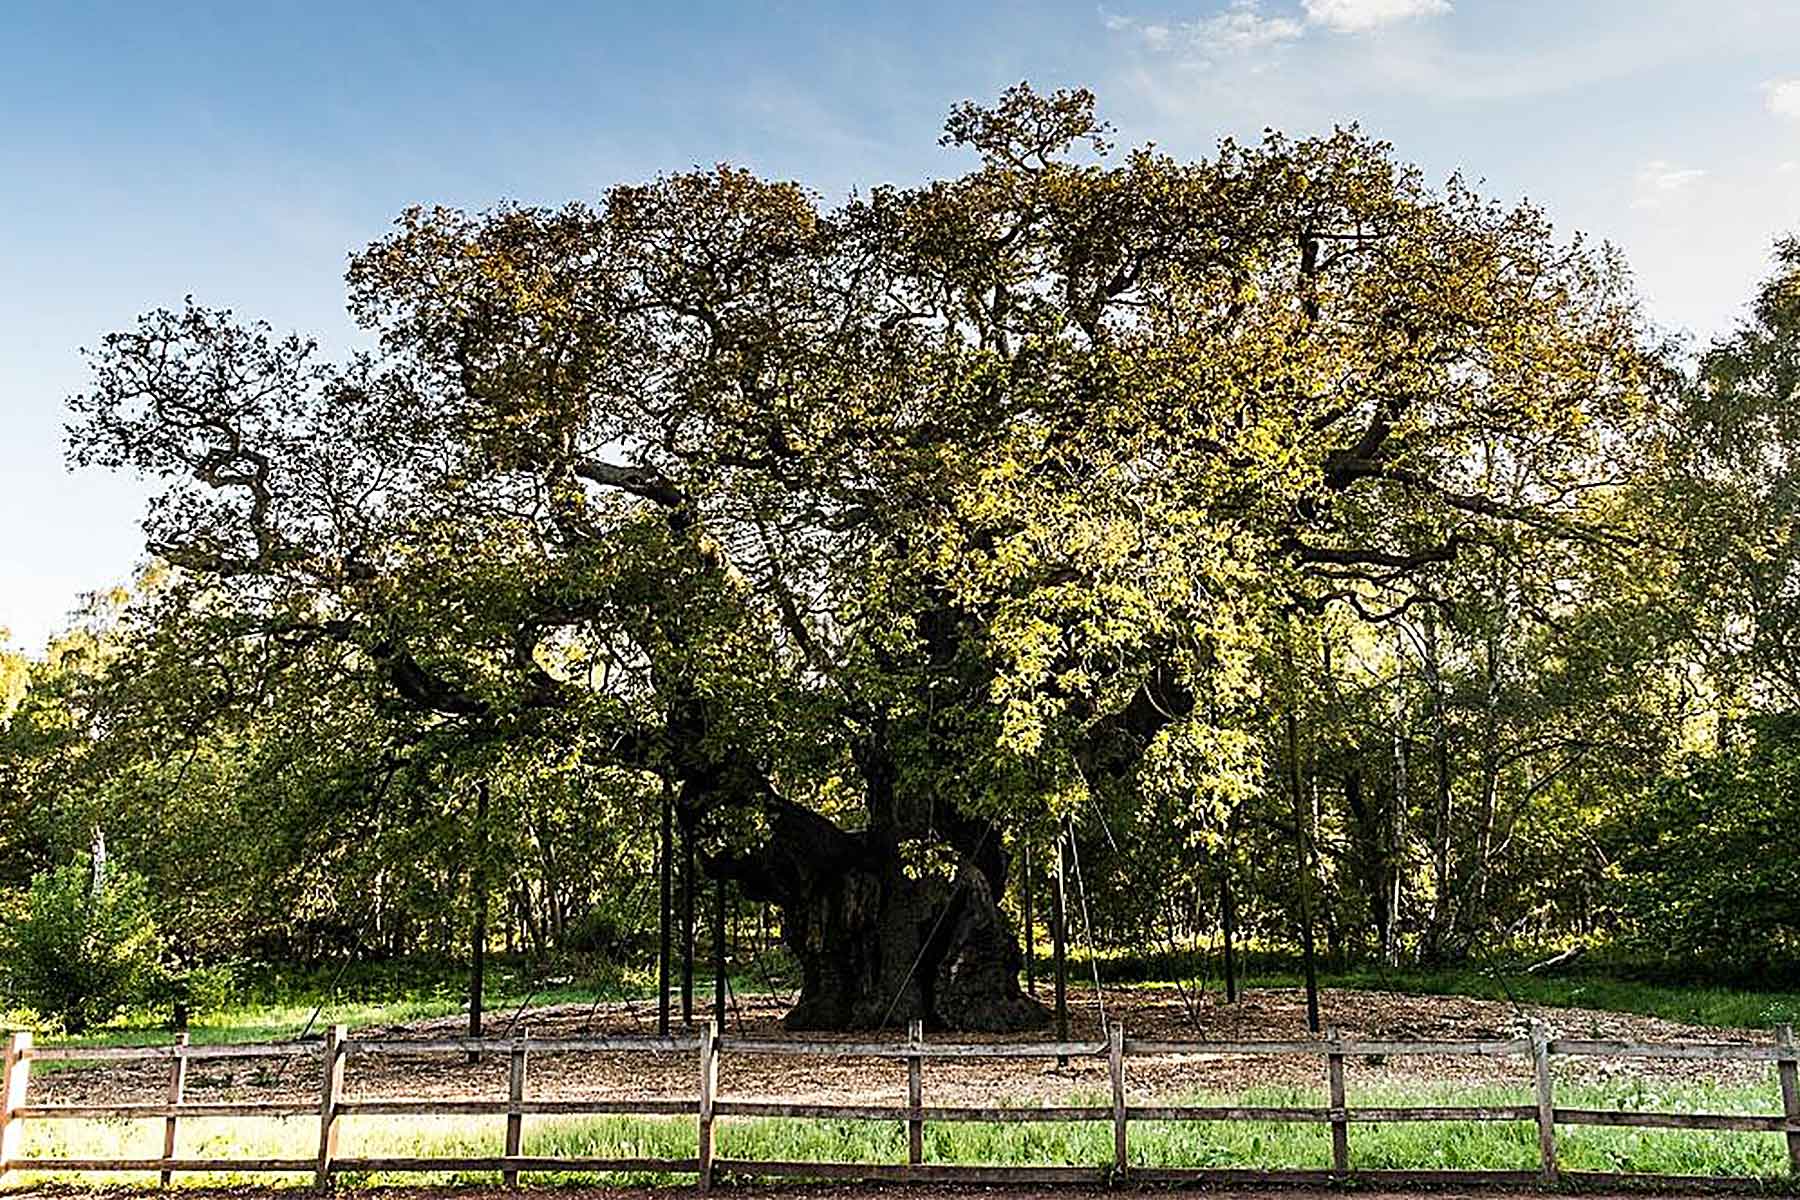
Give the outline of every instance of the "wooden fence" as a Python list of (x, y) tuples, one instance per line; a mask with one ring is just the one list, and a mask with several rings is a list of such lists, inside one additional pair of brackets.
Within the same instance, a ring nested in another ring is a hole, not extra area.
[[(157, 1171), (165, 1185), (176, 1172), (307, 1172), (323, 1188), (338, 1174), (374, 1172), (497, 1172), (509, 1186), (528, 1172), (663, 1172), (695, 1176), (703, 1192), (721, 1177), (796, 1177), (965, 1183), (1277, 1182), (1332, 1183), (1356, 1179), (1423, 1184), (1599, 1182), (1718, 1183), (1718, 1179), (1559, 1171), (1556, 1127), (1573, 1125), (1784, 1133), (1792, 1172), (1800, 1179), (1800, 1053), (1787, 1026), (1766, 1045), (1686, 1042), (1647, 1044), (1553, 1038), (1535, 1024), (1529, 1036), (1497, 1041), (1352, 1041), (1330, 1034), (1323, 1040), (1236, 1042), (1132, 1040), (1115, 1024), (1103, 1042), (927, 1043), (915, 1022), (905, 1043), (727, 1039), (705, 1025), (696, 1036), (539, 1039), (354, 1040), (340, 1024), (319, 1043), (195, 1046), (182, 1038), (162, 1047), (36, 1048), (29, 1034), (13, 1034), (6, 1049), (0, 1101), (0, 1172)], [(1563, 1055), (1776, 1063), (1782, 1113), (1758, 1115), (1596, 1110), (1556, 1107), (1550, 1063)], [(1127, 1062), (1134, 1058), (1171, 1055), (1323, 1057), (1330, 1104), (1325, 1107), (1138, 1105), (1127, 1100)], [(1316, 1170), (1234, 1170), (1133, 1166), (1128, 1159), (1130, 1127), (1132, 1122), (1300, 1122), (1330, 1125), (1331, 1163)], [(1498, 1106), (1350, 1107), (1345, 1062), (1354, 1056), (1522, 1057), (1535, 1079), (1535, 1103)], [(1367, 1171), (1351, 1166), (1352, 1125), (1419, 1121), (1534, 1122), (1540, 1147), (1536, 1171)], [(936, 1059), (1068, 1059), (1105, 1057), (1111, 1086), (1110, 1104), (1094, 1106), (927, 1106), (923, 1098), (927, 1061)], [(904, 1060), (908, 1069), (908, 1103), (900, 1105), (733, 1101), (718, 1094), (720, 1056), (726, 1052), (775, 1056)], [(892, 1164), (743, 1160), (715, 1158), (715, 1123), (727, 1118), (810, 1118), (905, 1123), (909, 1160)], [(923, 1162), (925, 1122), (1106, 1122), (1113, 1127), (1112, 1161), (1104, 1165), (982, 1166)], [(665, 1100), (527, 1098), (528, 1064), (533, 1053), (694, 1054), (697, 1084), (695, 1097)], [(693, 1117), (697, 1123), (697, 1156), (677, 1159), (526, 1156), (520, 1151), (526, 1115), (627, 1114)], [(451, 1098), (347, 1099), (344, 1078), (350, 1059), (397, 1055), (503, 1055), (511, 1063), (505, 1100)], [(345, 1157), (337, 1151), (344, 1117), (488, 1115), (505, 1118), (504, 1154), (485, 1157)], [(32, 1105), (27, 1087), (33, 1061), (148, 1060), (169, 1063), (167, 1099), (162, 1103)], [(312, 1117), (318, 1124), (318, 1154), (308, 1159), (197, 1159), (177, 1155), (178, 1127), (183, 1118)], [(318, 1058), (317, 1102), (191, 1102), (184, 1097), (188, 1064), (194, 1060)], [(27, 1121), (122, 1118), (164, 1120), (163, 1156), (139, 1160), (23, 1157), (19, 1138)]]

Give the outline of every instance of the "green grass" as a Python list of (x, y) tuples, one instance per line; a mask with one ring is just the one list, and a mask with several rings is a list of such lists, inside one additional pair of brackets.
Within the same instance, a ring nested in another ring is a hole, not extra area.
[[(1559, 1157), (1567, 1170), (1779, 1178), (1788, 1166), (1780, 1135), (1575, 1127), (1559, 1129)], [(1328, 1126), (1266, 1122), (1140, 1123), (1131, 1125), (1130, 1159), (1135, 1166), (1271, 1169), (1321, 1168), (1330, 1162)], [(1531, 1122), (1449, 1122), (1352, 1126), (1352, 1167), (1368, 1169), (1532, 1170), (1537, 1164), (1536, 1128)], [(1112, 1133), (1109, 1123), (1017, 1123), (996, 1124), (930, 1123), (925, 1129), (925, 1158), (929, 1163), (1104, 1166), (1111, 1161)], [(716, 1150), (721, 1158), (888, 1163), (905, 1161), (904, 1129), (897, 1122), (753, 1119), (721, 1119)], [(612, 1117), (527, 1119), (524, 1152), (530, 1155), (685, 1158), (697, 1153), (693, 1119)], [(345, 1118), (339, 1152), (345, 1157), (494, 1155), (502, 1149), (500, 1118)], [(1568, 1107), (1749, 1113), (1775, 1112), (1779, 1093), (1772, 1073), (1757, 1086), (1696, 1082), (1651, 1086), (1628, 1081), (1559, 1085), (1558, 1102)], [(317, 1125), (309, 1117), (285, 1120), (190, 1120), (183, 1125), (181, 1154), (196, 1157), (308, 1157), (316, 1151)], [(160, 1152), (160, 1121), (27, 1123), (24, 1149), (27, 1155), (153, 1157)], [(1352, 1089), (1351, 1105), (1496, 1105), (1528, 1103), (1522, 1088), (1373, 1084)], [(1180, 1098), (1185, 1103), (1309, 1107), (1323, 1102), (1314, 1088), (1266, 1087), (1231, 1095), (1196, 1094)], [(371, 1173), (343, 1177), (347, 1186), (490, 1183), (492, 1176), (447, 1171), (428, 1175)], [(605, 1177), (608, 1182), (644, 1184), (686, 1182), (678, 1177), (647, 1175)], [(532, 1178), (534, 1182), (594, 1182), (601, 1177), (576, 1172)], [(248, 1182), (248, 1177), (217, 1175), (186, 1180), (212, 1184)], [(1102, 1104), (1100, 1096), (1075, 1095), (1070, 1103)]]
[[(462, 996), (429, 995), (399, 998), (327, 1001), (321, 1009), (317, 1001), (247, 1005), (200, 1014), (190, 1020), (190, 1036), (195, 1043), (220, 1043), (280, 1040), (294, 1037), (310, 1026), (315, 1034), (334, 1022), (356, 1027), (380, 1024), (396, 1024), (453, 1016), (467, 1012), (467, 999)], [(132, 1044), (167, 1040), (168, 1032), (149, 1022), (108, 1027), (71, 1041), (77, 1044)], [(541, 991), (530, 1001), (534, 1006), (593, 1002), (594, 992), (567, 987)], [(504, 1026), (526, 996), (504, 993), (488, 998), (488, 1023)]]
[[(1552, 974), (1528, 975), (1523, 969), (1536, 953), (1461, 966), (1394, 968), (1359, 966), (1336, 970), (1323, 967), (1318, 978), (1322, 988), (1453, 996), (1553, 1007), (1582, 1008), (1646, 1015), (1700, 1026), (1767, 1029), (1782, 1023), (1800, 1025), (1800, 989), (1762, 988), (1641, 977), (1647, 969), (1631, 962), (1606, 960)], [(1179, 953), (1102, 952), (1098, 957), (1099, 976), (1106, 987), (1162, 987), (1179, 977), (1191, 991), (1196, 982), (1214, 999), (1223, 996), (1222, 967), (1217, 953), (1184, 951)], [(1299, 965), (1290, 955), (1246, 954), (1240, 985), (1252, 989), (1303, 987)], [(1084, 950), (1071, 947), (1069, 970), (1072, 990), (1089, 990), (1092, 966)], [(1051, 977), (1047, 959), (1036, 968), (1040, 985)]]
[[(466, 982), (453, 964), (372, 964), (342, 977), (327, 971), (264, 971), (248, 979), (230, 1004), (191, 1015), (188, 1030), (197, 1045), (289, 1040), (308, 1030), (316, 1035), (333, 1022), (361, 1028), (457, 1016), (467, 1012)], [(513, 969), (495, 969), (490, 975), (486, 1003), (488, 1029), (504, 1032), (519, 1006), (612, 1004), (627, 998), (640, 1005), (655, 1003), (654, 976), (611, 972), (597, 983), (560, 978), (545, 984), (520, 964)], [(28, 1012), (0, 1010), (0, 1029), (40, 1030), (40, 1040), (75, 1046), (116, 1046), (166, 1043), (170, 1037), (165, 1011), (135, 1011), (73, 1038), (47, 1029)], [(767, 989), (762, 974), (731, 978), (732, 987), (740, 994)], [(696, 998), (709, 1005), (713, 983), (709, 975), (695, 978)]]
[[(1494, 1000), (1512, 999), (1525, 1004), (1634, 1013), (1702, 1026), (1766, 1029), (1781, 1023), (1800, 1024), (1800, 991), (1759, 991), (1704, 985), (1675, 985), (1596, 975), (1542, 976), (1491, 973), (1466, 969), (1385, 971), (1365, 969), (1327, 976), (1321, 981), (1324, 986), (1362, 990), (1388, 990), (1417, 995), (1455, 995)], [(1254, 980), (1251, 986), (1299, 986), (1298, 978), (1280, 982)]]

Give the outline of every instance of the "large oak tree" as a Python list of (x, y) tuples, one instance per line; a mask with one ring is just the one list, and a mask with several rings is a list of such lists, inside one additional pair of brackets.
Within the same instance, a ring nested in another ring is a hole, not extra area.
[(1591, 545), (1610, 536), (1584, 516), (1634, 426), (1646, 378), (1636, 311), (1614, 260), (1555, 240), (1540, 211), (1488, 203), (1457, 181), (1437, 190), (1358, 133), (1240, 146), (1188, 163), (1146, 148), (1115, 157), (1085, 91), (1042, 96), (1021, 85), (992, 107), (958, 106), (943, 139), (980, 157), (968, 174), (824, 205), (804, 188), (724, 166), (614, 188), (591, 206), (411, 211), (351, 264), (351, 308), (380, 348), (333, 366), (309, 344), (192, 304), (105, 339), (71, 436), (77, 462), (138, 469), (165, 481), (146, 521), (151, 550), (176, 568), (165, 637), (216, 647), (234, 704), (274, 685), (354, 689), (381, 698), (379, 733), (404, 747), (450, 746), (468, 774), (524, 744), (670, 780), (708, 871), (775, 905), (805, 978), (793, 1026), (860, 1028), (915, 1018), (958, 1029), (1018, 1029), (1042, 1018), (1017, 986), (1017, 943), (999, 905), (1014, 835), (1072, 814), (1097, 792), (1177, 791), (1206, 806), (1219, 780), (1255, 770), (1245, 715), (1265, 703), (1256, 669), (1289, 612), (1336, 602), (1371, 612), (1514, 528)]

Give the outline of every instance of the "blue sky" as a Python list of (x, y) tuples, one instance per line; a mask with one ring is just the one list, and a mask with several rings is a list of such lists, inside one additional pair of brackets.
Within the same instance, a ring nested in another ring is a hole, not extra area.
[(1779, 232), (1800, 230), (1800, 0), (1074, 0), (1068, 3), (461, 3), (79, 3), (72, 0), (6, 0), (0, 15), (0, 617), (15, 645), (37, 651), (83, 592), (126, 580), (141, 557), (141, 483), (62, 466), (62, 399), (85, 381), (79, 347), (184, 294), (350, 345), (340, 283), (345, 257), (415, 201), (482, 207), (504, 198), (548, 202), (591, 196), (609, 183), (726, 159), (806, 182), (825, 193), (961, 170), (967, 163), (934, 143), (948, 105), (1016, 83), (1092, 86), (1122, 139), (1200, 156), (1224, 133), (1253, 138), (1267, 125), (1302, 134), (1357, 120), (1437, 178), (1460, 169), (1496, 196), (1542, 202), (1562, 228), (1617, 242), (1632, 262), (1653, 317), (1704, 338), (1734, 321)]

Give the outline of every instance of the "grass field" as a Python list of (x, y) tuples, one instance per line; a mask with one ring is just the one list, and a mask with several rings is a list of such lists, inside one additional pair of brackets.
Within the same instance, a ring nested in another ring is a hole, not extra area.
[[(1800, 1025), (1800, 983), (1789, 978), (1778, 982), (1753, 979), (1720, 982), (1689, 973), (1671, 977), (1655, 965), (1628, 960), (1594, 959), (1550, 974), (1528, 974), (1525, 965), (1543, 956), (1535, 951), (1452, 966), (1391, 968), (1367, 965), (1319, 972), (1320, 986), (1335, 989), (1389, 991), (1414, 995), (1453, 995), (1554, 1007), (1586, 1008), (1651, 1016), (1695, 1025), (1765, 1029), (1781, 1023)], [(1215, 953), (1100, 954), (1097, 974), (1107, 986), (1161, 986), (1177, 979), (1215, 994), (1223, 991), (1221, 962)], [(1244, 956), (1243, 985), (1250, 988), (1298, 988), (1304, 984), (1298, 965), (1292, 958), (1252, 952)], [(1083, 951), (1071, 955), (1070, 978), (1084, 988), (1094, 972)], [(1038, 979), (1048, 978), (1049, 963), (1039, 963)]]
[[(1430, 971), (1361, 969), (1321, 977), (1322, 986), (1355, 990), (1378, 990), (1420, 995), (1457, 995), (1494, 1000), (1510, 999), (1527, 1004), (1633, 1013), (1704, 1026), (1766, 1029), (1784, 1023), (1800, 1025), (1800, 990), (1758, 990), (1705, 985), (1677, 985), (1586, 974), (1555, 976), (1504, 974), (1461, 968)], [(1301, 986), (1299, 975), (1272, 972), (1255, 978), (1252, 987)]]
[[(187, 1026), (193, 1043), (224, 1044), (286, 1040), (337, 1022), (356, 1028), (399, 1024), (453, 1016), (467, 1011), (467, 995), (460, 980), (450, 976), (421, 980), (409, 972), (391, 978), (368, 971), (359, 978), (333, 980), (318, 973), (307, 973), (273, 982), (260, 981), (225, 1005), (193, 1013)], [(654, 993), (639, 980), (602, 987), (563, 982), (537, 986), (523, 973), (500, 973), (493, 981), (485, 1002), (491, 1018), (506, 1020), (519, 1005), (585, 1004), (628, 997), (639, 1002), (654, 1002)], [(166, 1013), (130, 1012), (100, 1028), (72, 1037), (56, 1035), (57, 1044), (92, 1046), (147, 1044), (168, 1041)], [(38, 1024), (28, 1013), (0, 1013), (0, 1028), (37, 1029)], [(702, 996), (711, 995), (709, 979)]]
[[(1779, 1135), (1580, 1127), (1559, 1130), (1560, 1162), (1570, 1170), (1778, 1178), (1786, 1172), (1786, 1152)], [(1135, 1165), (1272, 1169), (1324, 1167), (1331, 1160), (1328, 1126), (1267, 1123), (1132, 1123), (1131, 1160)], [(1350, 1143), (1354, 1168), (1535, 1170), (1538, 1150), (1534, 1123), (1461, 1123), (1354, 1125)], [(1113, 1134), (1106, 1123), (927, 1124), (926, 1162), (1005, 1165), (1108, 1164)], [(900, 1124), (862, 1121), (722, 1119), (716, 1133), (721, 1158), (903, 1163), (907, 1150)], [(680, 1158), (696, 1154), (692, 1118), (528, 1118), (525, 1154)], [(345, 1118), (340, 1153), (346, 1157), (396, 1155), (470, 1156), (500, 1154), (503, 1126), (499, 1118)], [(1761, 1086), (1667, 1085), (1651, 1091), (1627, 1082), (1559, 1087), (1559, 1102), (1573, 1107), (1764, 1113), (1775, 1111), (1778, 1092), (1772, 1074)], [(309, 1157), (317, 1148), (317, 1121), (302, 1118), (184, 1122), (181, 1153), (194, 1156)], [(154, 1157), (160, 1153), (161, 1122), (27, 1123), (25, 1151), (29, 1155)], [(1356, 1090), (1351, 1104), (1521, 1104), (1530, 1098), (1515, 1088), (1369, 1087)], [(1264, 1088), (1233, 1095), (1195, 1094), (1185, 1100), (1196, 1104), (1320, 1105), (1325, 1098), (1312, 1089)], [(492, 1182), (491, 1177), (446, 1172), (434, 1175), (346, 1175), (350, 1186)], [(596, 1182), (594, 1175), (533, 1176), (539, 1182)], [(675, 1183), (674, 1177), (611, 1177), (621, 1183)], [(197, 1175), (188, 1182), (245, 1183), (248, 1178)], [(1100, 1096), (1076, 1094), (1069, 1103), (1105, 1103)]]

